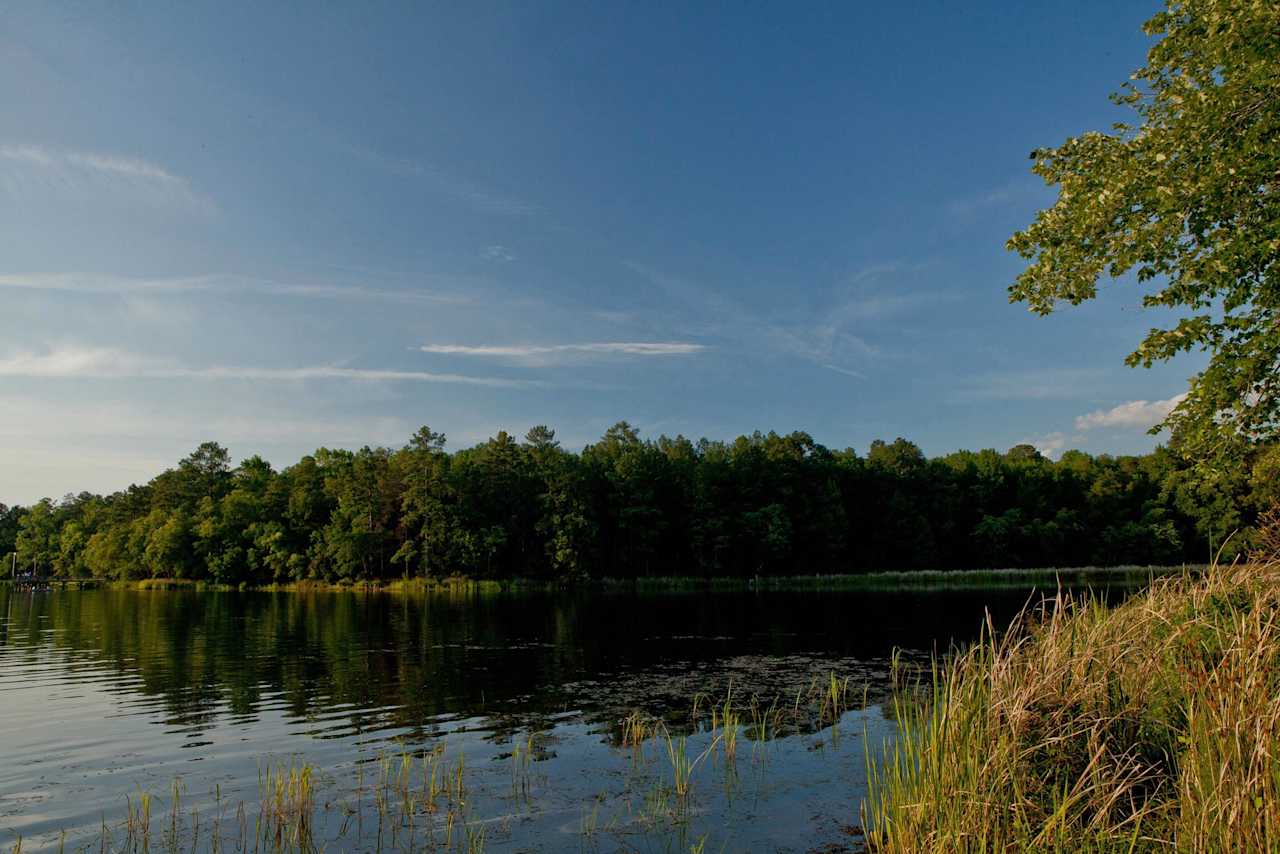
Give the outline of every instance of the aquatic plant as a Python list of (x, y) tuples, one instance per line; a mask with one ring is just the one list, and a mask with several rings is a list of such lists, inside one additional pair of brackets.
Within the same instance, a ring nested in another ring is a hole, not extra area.
[(152, 796), (148, 793), (139, 788), (136, 802), (131, 796), (126, 796), (126, 813), (125, 830), (127, 840), (126, 844), (135, 850), (146, 852), (150, 850), (150, 840), (151, 832), (150, 825)]
[(821, 721), (835, 723), (848, 708), (849, 678), (840, 681), (833, 671), (830, 675), (821, 695), (819, 717)]
[(706, 748), (695, 757), (691, 758), (687, 751), (687, 740), (685, 736), (674, 737), (664, 728), (663, 736), (670, 765), (672, 770), (673, 790), (679, 801), (683, 803), (690, 793), (693, 774), (697, 767), (714, 751), (720, 740), (721, 736), (717, 734)]
[(530, 764), (533, 758), (534, 748), (534, 735), (530, 732), (526, 737), (524, 743), (516, 741), (512, 754), (512, 779), (513, 789), (517, 795), (527, 798), (530, 791)]
[[(1279, 548), (1247, 564), (1214, 567), (1205, 575), (1158, 580), (1147, 591), (1110, 610), (1091, 597), (1058, 595), (1023, 615), (1008, 632), (999, 635), (989, 623), (981, 641), (932, 667), (920, 682), (908, 680), (893, 705), (902, 736), (880, 755), (868, 751), (869, 797), (861, 810), (869, 845), (877, 852), (1186, 850), (1191, 851), (1271, 851), (1280, 848), (1280, 599)], [(1269, 537), (1280, 547), (1280, 517), (1272, 516)]]
[(256, 838), (271, 846), (272, 850), (308, 850), (313, 847), (313, 814), (315, 810), (313, 783), (314, 769), (308, 764), (277, 769), (267, 768), (259, 773), (260, 810), (256, 826)]

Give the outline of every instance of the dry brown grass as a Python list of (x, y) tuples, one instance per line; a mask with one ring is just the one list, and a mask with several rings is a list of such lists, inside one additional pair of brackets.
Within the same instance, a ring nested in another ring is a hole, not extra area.
[(903, 691), (894, 708), (902, 725), (902, 739), (882, 756), (868, 756), (872, 792), (862, 811), (871, 849), (886, 852), (1022, 851), (1280, 851), (1280, 559), (1280, 517), (1272, 516), (1262, 538), (1269, 549), (1246, 564), (1212, 567), (1206, 574), (1156, 580), (1147, 590), (1111, 610), (1091, 598), (1060, 595), (1030, 610), (1001, 636), (988, 629), (982, 641), (933, 670), (929, 684)]

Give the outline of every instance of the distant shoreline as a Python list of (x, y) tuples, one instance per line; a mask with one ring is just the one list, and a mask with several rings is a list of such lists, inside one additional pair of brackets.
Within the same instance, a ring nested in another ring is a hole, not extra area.
[[(41, 585), (63, 589), (167, 590), (273, 592), (446, 593), (476, 592), (484, 593), (572, 591), (584, 590), (660, 592), (741, 591), (803, 592), (820, 590), (877, 592), (1016, 588), (1047, 586), (1081, 587), (1097, 584), (1141, 585), (1161, 576), (1202, 574), (1204, 565), (1169, 566), (1066, 567), (1062, 568), (953, 570), (894, 570), (855, 574), (739, 578), (727, 577), (700, 578), (684, 576), (629, 579), (602, 578), (575, 582), (553, 582), (527, 578), (497, 579), (475, 579), (463, 576), (405, 580), (334, 582), (307, 580), (260, 585), (230, 585), (188, 579), (162, 578), (130, 580), (62, 579), (42, 580)], [(22, 585), (10, 579), (0, 579), (4, 585)]]

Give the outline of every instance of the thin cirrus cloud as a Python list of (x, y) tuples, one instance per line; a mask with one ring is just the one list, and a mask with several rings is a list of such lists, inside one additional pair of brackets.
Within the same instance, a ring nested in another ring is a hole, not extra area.
[(155, 204), (185, 207), (203, 212), (213, 211), (212, 201), (193, 190), (188, 180), (155, 163), (143, 159), (106, 153), (67, 150), (27, 144), (19, 145), (0, 145), (0, 189), (19, 199), (99, 195), (115, 198), (125, 197)]
[(115, 295), (179, 294), (199, 292), (229, 293), (289, 297), (303, 299), (362, 300), (459, 304), (471, 302), (472, 298), (464, 295), (430, 290), (381, 288), (358, 285), (338, 285), (320, 282), (300, 283), (223, 274), (143, 278), (90, 272), (86, 273), (0, 273), (0, 289)]
[(548, 364), (559, 361), (613, 356), (660, 357), (691, 356), (708, 350), (707, 345), (690, 342), (671, 341), (663, 342), (627, 342), (594, 342), (544, 345), (483, 345), (427, 344), (419, 348), (422, 352), (440, 355), (487, 358), (533, 365)]
[(1143, 400), (1130, 401), (1108, 409), (1101, 409), (1075, 418), (1076, 430), (1088, 430), (1102, 428), (1148, 429), (1160, 423), (1187, 397), (1186, 392), (1167, 399), (1151, 401)]
[(243, 366), (219, 366), (193, 367), (160, 361), (115, 349), (68, 347), (44, 353), (21, 352), (0, 360), (0, 377), (52, 379), (164, 379), (290, 381), (320, 380), (395, 381), (484, 386), (503, 388), (538, 387), (546, 384), (537, 381), (420, 371), (356, 368), (334, 365), (322, 365), (282, 368)]
[(453, 198), (479, 213), (507, 217), (528, 217), (540, 212), (538, 206), (483, 186), (424, 161), (390, 155), (371, 149), (351, 145), (348, 150), (357, 157), (385, 171), (421, 180), (442, 194)]

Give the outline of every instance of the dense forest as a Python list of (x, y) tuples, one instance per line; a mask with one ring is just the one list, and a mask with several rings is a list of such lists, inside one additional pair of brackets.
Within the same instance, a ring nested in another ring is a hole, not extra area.
[(577, 455), (561, 448), (552, 430), (539, 425), (519, 441), (504, 432), (475, 447), (448, 454), (443, 436), (424, 427), (401, 449), (319, 450), (280, 472), (256, 455), (233, 467), (228, 450), (210, 441), (152, 481), (105, 497), (84, 493), (0, 511), (0, 556), (43, 577), (116, 579), (183, 578), (230, 584), (258, 584), (309, 579), (334, 581), (451, 576), (564, 580), (669, 576), (732, 577), (851, 573), (888, 569), (1203, 563), (1233, 532), (1246, 528), (1255, 508), (1274, 499), (1275, 485), (1245, 464), (1207, 484), (1168, 447), (1140, 456), (1093, 456), (1072, 450), (1051, 461), (1028, 445), (928, 458), (910, 441), (874, 442), (866, 455), (826, 449), (805, 433), (755, 434), (727, 442), (662, 437), (645, 441), (624, 421)]

